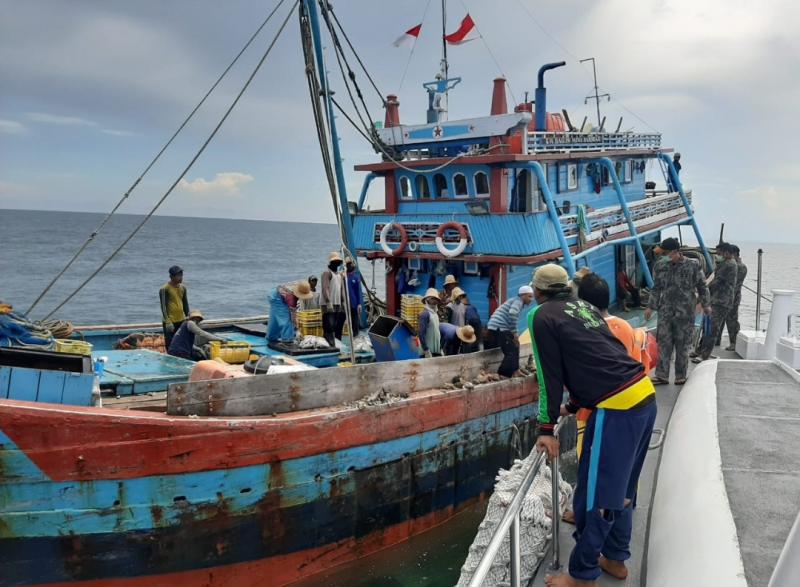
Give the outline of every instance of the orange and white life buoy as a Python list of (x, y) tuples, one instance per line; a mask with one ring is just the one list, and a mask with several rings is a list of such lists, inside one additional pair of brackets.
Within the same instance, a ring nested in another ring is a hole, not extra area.
[[(468, 243), (466, 230), (461, 223), (451, 221), (441, 224), (438, 229), (436, 234), (435, 243), (438, 250), (441, 254), (447, 257), (456, 257), (463, 253)], [(443, 239), (445, 232), (450, 229), (458, 231), (459, 235), (459, 243), (454, 249), (450, 249), (445, 246)]]
[[(387, 255), (394, 256), (401, 254), (405, 249), (408, 243), (408, 236), (406, 230), (400, 223), (390, 222), (385, 224), (380, 233), (380, 246)], [(387, 239), (389, 231), (393, 229), (393, 228), (399, 232), (400, 236), (400, 243), (397, 248), (393, 249), (388, 245)]]

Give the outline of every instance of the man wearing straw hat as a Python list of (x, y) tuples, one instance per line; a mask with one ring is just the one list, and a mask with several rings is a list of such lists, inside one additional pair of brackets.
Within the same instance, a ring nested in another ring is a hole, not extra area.
[(419, 317), (419, 323), (418, 325), (420, 342), (424, 357), (428, 358), (441, 355), (442, 351), (440, 328), (439, 327), (441, 323), (439, 317), (438, 310), (440, 302), (439, 293), (435, 288), (429, 288), (423, 297), (423, 302), (424, 308)]
[(459, 327), (466, 325), (466, 315), (467, 305), (461, 302), (466, 296), (465, 292), (459, 287), (454, 287), (451, 292), (450, 297), (450, 302), (446, 305), (447, 310), (448, 322), (452, 325)]
[(439, 312), (440, 321), (446, 322), (449, 321), (450, 308), (449, 305), (454, 299), (452, 296), (452, 292), (458, 287), (459, 283), (455, 276), (451, 274), (445, 275), (443, 290), (439, 294), (440, 303)]
[(199, 310), (193, 310), (188, 313), (187, 319), (181, 325), (172, 338), (168, 351), (169, 355), (192, 360), (202, 360), (208, 358), (207, 343), (211, 341), (224, 341), (225, 339), (210, 333), (201, 328), (200, 324), (204, 318), (202, 314)]
[(465, 345), (470, 345), (475, 343), (477, 339), (475, 332), (472, 326), (467, 325), (459, 327), (449, 323), (439, 323), (440, 335), (443, 354), (446, 356), (461, 354)]
[(314, 297), (308, 281), (298, 281), (283, 284), (271, 289), (269, 300), (270, 306), (268, 326), (266, 338), (269, 343), (276, 343), (281, 342), (290, 344), (294, 342), (295, 334), (295, 316), (299, 300), (308, 300)]

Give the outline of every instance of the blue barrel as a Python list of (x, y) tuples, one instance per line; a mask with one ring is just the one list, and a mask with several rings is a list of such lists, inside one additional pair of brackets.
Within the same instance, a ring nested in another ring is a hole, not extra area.
[(372, 325), (368, 332), (373, 348), (376, 361), (395, 361), (420, 358), (420, 348), (419, 339), (407, 322), (394, 316), (385, 315), (379, 317)]

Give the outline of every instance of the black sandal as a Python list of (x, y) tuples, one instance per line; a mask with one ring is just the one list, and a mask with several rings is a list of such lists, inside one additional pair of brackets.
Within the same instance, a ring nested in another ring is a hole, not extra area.
[(669, 380), (658, 377), (655, 377), (651, 379), (651, 380), (654, 385), (662, 385), (669, 384)]

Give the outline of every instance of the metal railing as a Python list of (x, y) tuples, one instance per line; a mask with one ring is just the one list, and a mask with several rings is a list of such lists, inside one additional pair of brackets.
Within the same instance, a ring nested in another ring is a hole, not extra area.
[[(520, 514), (525, 497), (537, 476), (546, 457), (546, 452), (538, 453), (532, 465), (526, 474), (501, 520), (496, 528), (479, 564), (470, 580), (469, 587), (480, 587), (488, 574), (508, 532), (509, 537), (510, 555), (509, 567), (511, 587), (520, 587), (520, 567), (521, 563), (520, 542)], [(560, 551), (558, 538), (560, 518), (559, 459), (557, 455), (551, 462), (552, 492), (552, 513), (553, 557), (552, 570), (558, 570), (560, 566)], [(554, 431), (554, 436), (558, 437), (561, 427), (568, 419), (562, 417)]]
[(605, 133), (553, 132), (530, 132), (528, 136), (528, 148), (530, 152), (573, 151), (597, 151), (643, 149), (658, 149), (661, 145), (661, 133)]

